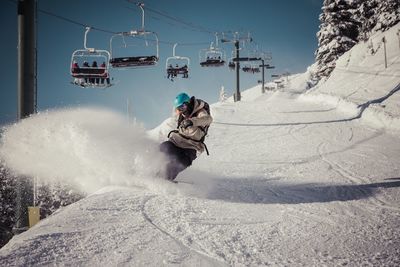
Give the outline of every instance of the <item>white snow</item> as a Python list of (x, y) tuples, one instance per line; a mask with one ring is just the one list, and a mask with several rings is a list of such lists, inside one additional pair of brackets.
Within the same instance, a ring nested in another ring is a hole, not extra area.
[[(284, 88), (262, 94), (259, 85), (243, 92), (241, 102), (233, 103), (232, 98), (212, 105), (213, 124), (206, 140), (211, 156), (201, 155), (192, 166), (178, 176), (179, 184), (168, 183), (153, 176), (164, 160), (156, 150), (155, 142), (150, 140), (142, 129), (124, 123), (123, 116), (99, 109), (57, 110), (34, 116), (6, 129), (2, 138), (1, 153), (13, 170), (45, 179), (65, 179), (92, 193), (83, 200), (61, 209), (29, 230), (13, 238), (0, 252), (0, 266), (55, 265), (116, 266), (331, 266), (400, 266), (400, 188), (399, 92), (390, 93), (400, 82), (400, 51), (396, 34), (399, 24), (384, 34), (388, 40), (389, 65), (385, 70), (380, 48), (375, 54), (369, 54), (367, 44), (359, 44), (341, 58), (330, 78), (311, 90), (306, 90), (312, 67), (305, 73), (289, 77)], [(175, 121), (170, 118), (148, 134), (154, 139), (162, 140)], [(377, 45), (383, 34), (378, 32), (371, 40)], [(383, 103), (368, 102), (387, 96)]]
[[(89, 107), (87, 108), (54, 110), (35, 115), (14, 125), (6, 130), (2, 137), (2, 144), (0, 156), (6, 160), (9, 167), (24, 175), (30, 175), (46, 181), (60, 181), (77, 185), (81, 189), (90, 193), (108, 185), (128, 185), (141, 182), (131, 177), (153, 177), (157, 172), (164, 159), (159, 153), (158, 144), (146, 138), (144, 129), (130, 125), (123, 116), (112, 111)], [(146, 164), (149, 162), (158, 162), (154, 165)]]

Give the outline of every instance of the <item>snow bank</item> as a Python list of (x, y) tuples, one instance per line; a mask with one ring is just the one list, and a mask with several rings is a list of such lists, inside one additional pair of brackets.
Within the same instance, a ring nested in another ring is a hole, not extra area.
[(127, 123), (124, 116), (108, 110), (97, 108), (77, 108), (75, 109), (63, 109), (49, 111), (35, 115), (5, 128), (1, 137), (0, 150), (0, 157), (4, 159), (9, 167), (20, 175), (25, 175), (47, 181), (57, 181), (71, 183), (89, 193), (108, 185), (142, 185), (149, 181), (149, 177), (154, 177), (163, 165), (164, 159), (158, 148), (158, 143), (147, 138), (144, 129)]
[(374, 108), (370, 109), (367, 109), (363, 114), (362, 118), (362, 122), (367, 124), (370, 125), (375, 128), (388, 130), (390, 132), (396, 132), (400, 131), (400, 118), (397, 117), (393, 117), (383, 112), (381, 112)]
[[(302, 99), (310, 101), (312, 100), (335, 105), (340, 109), (354, 113), (357, 108), (376, 100), (378, 103), (369, 106), (364, 110), (360, 109), (362, 117), (361, 121), (373, 127), (382, 128), (395, 131), (399, 130), (400, 120), (400, 95), (398, 92), (385, 98), (400, 82), (400, 55), (399, 40), (397, 34), (400, 29), (400, 23), (385, 32), (379, 32), (373, 35), (365, 42), (361, 42), (345, 53), (337, 60), (335, 69), (327, 80), (321, 80), (318, 85), (306, 92)], [(387, 67), (385, 67), (385, 45), (386, 51)], [(313, 72), (313, 66), (312, 65), (307, 72)], [(293, 76), (289, 78), (293, 80), (297, 78)], [(387, 43), (382, 43), (384, 37)]]
[(298, 97), (298, 101), (324, 103), (330, 106), (334, 107), (342, 112), (349, 114), (351, 116), (356, 116), (359, 114), (360, 110), (357, 105), (353, 103), (332, 95), (319, 94), (313, 95), (315, 94), (303, 94)]

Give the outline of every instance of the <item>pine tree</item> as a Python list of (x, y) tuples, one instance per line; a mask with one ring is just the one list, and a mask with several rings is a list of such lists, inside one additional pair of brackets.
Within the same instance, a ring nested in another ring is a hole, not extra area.
[(358, 13), (359, 19), (361, 23), (361, 35), (359, 39), (364, 41), (368, 39), (372, 34), (378, 31), (384, 31), (388, 29), (396, 24), (400, 21), (400, 4), (399, 0), (387, 0), (383, 1), (373, 0), (369, 0), (367, 1), (362, 1), (359, 6)]
[(55, 211), (52, 207), (52, 193), (50, 187), (50, 185), (46, 183), (38, 183), (37, 188), (37, 195), (36, 204), (40, 209), (40, 219), (44, 219), (50, 215)]
[(355, 16), (359, 0), (325, 0), (322, 9), (323, 12), (320, 16), (321, 25), (320, 26), (320, 30), (317, 34), (319, 45), (319, 47), (316, 52), (317, 69), (316, 74), (318, 78), (327, 77), (335, 67), (335, 60), (357, 43), (359, 32), (360, 23)]
[(377, 21), (376, 20), (376, 15), (377, 9), (379, 2), (378, 0), (370, 0), (366, 1), (362, 1), (357, 11), (356, 15), (358, 19), (361, 23), (359, 40), (364, 41), (365, 41), (369, 38), (371, 31), (375, 26)]
[(376, 9), (378, 12), (376, 12), (376, 23), (374, 27), (372, 28), (372, 32), (380, 31), (384, 31), (388, 29), (399, 22), (400, 20), (400, 4), (399, 0), (386, 0), (384, 1), (379, 1), (377, 6)]
[(322, 11), (320, 18), (321, 23), (320, 30), (317, 34), (319, 46), (316, 52), (316, 66), (315, 77), (319, 80), (324, 77), (328, 77), (335, 67), (335, 63), (338, 58), (360, 41), (365, 41), (374, 33), (378, 31), (384, 31), (397, 24), (400, 20), (400, 4), (399, 0), (387, 0), (383, 1), (377, 0), (324, 0)]
[(75, 202), (83, 198), (85, 195), (72, 187), (73, 186), (63, 183), (56, 182), (54, 183), (42, 183), (37, 184), (37, 196), (36, 203), (39, 208), (40, 206), (40, 214), (41, 220), (49, 216), (60, 208), (66, 206)]
[[(17, 194), (16, 190), (18, 177), (13, 175), (6, 167), (4, 163), (0, 159), (0, 248), (6, 244), (13, 236), (13, 229), (17, 221), (16, 214), (16, 200)], [(71, 185), (59, 183), (42, 183), (37, 184), (36, 204), (40, 209), (40, 215), (41, 219), (46, 218), (60, 208), (73, 203), (84, 197), (85, 195), (72, 187)]]
[(13, 235), (12, 231), (16, 221), (15, 215), (16, 197), (16, 193), (15, 189), (16, 185), (16, 177), (12, 176), (0, 160), (0, 247), (4, 246), (9, 240)]

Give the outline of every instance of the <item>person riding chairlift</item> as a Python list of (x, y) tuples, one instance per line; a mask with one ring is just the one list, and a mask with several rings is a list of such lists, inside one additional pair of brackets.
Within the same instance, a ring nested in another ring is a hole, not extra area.
[(104, 74), (102, 74), (102, 77), (100, 79), (100, 83), (103, 84), (104, 84), (104, 80), (106, 80), (107, 85), (110, 85), (110, 79), (108, 74), (106, 70), (106, 64), (103, 60), (103, 62), (100, 66), (101, 69), (104, 69)]
[[(97, 61), (93, 61), (92, 64), (91, 69), (92, 67), (92, 72), (95, 74), (97, 74), (96, 69), (98, 69), (98, 66)], [(91, 79), (91, 83), (93, 84), (97, 84), (96, 85), (99, 83), (99, 79), (98, 77), (94, 75)]]
[[(83, 65), (83, 69), (89, 69), (90, 67), (88, 62), (86, 61), (84, 61), (82, 67)], [(89, 82), (89, 79), (86, 75), (84, 79), (86, 84)]]
[(72, 68), (72, 73), (75, 73), (73, 74), (78, 73), (79, 73), (79, 66), (77, 62), (75, 61), (73, 61)]

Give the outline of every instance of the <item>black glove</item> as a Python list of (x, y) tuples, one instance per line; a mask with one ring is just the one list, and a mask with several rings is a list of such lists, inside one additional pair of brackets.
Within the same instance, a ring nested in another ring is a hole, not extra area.
[(185, 129), (189, 127), (189, 126), (193, 126), (193, 122), (189, 119), (185, 119), (187, 120), (184, 120), (181, 122), (180, 127)]

